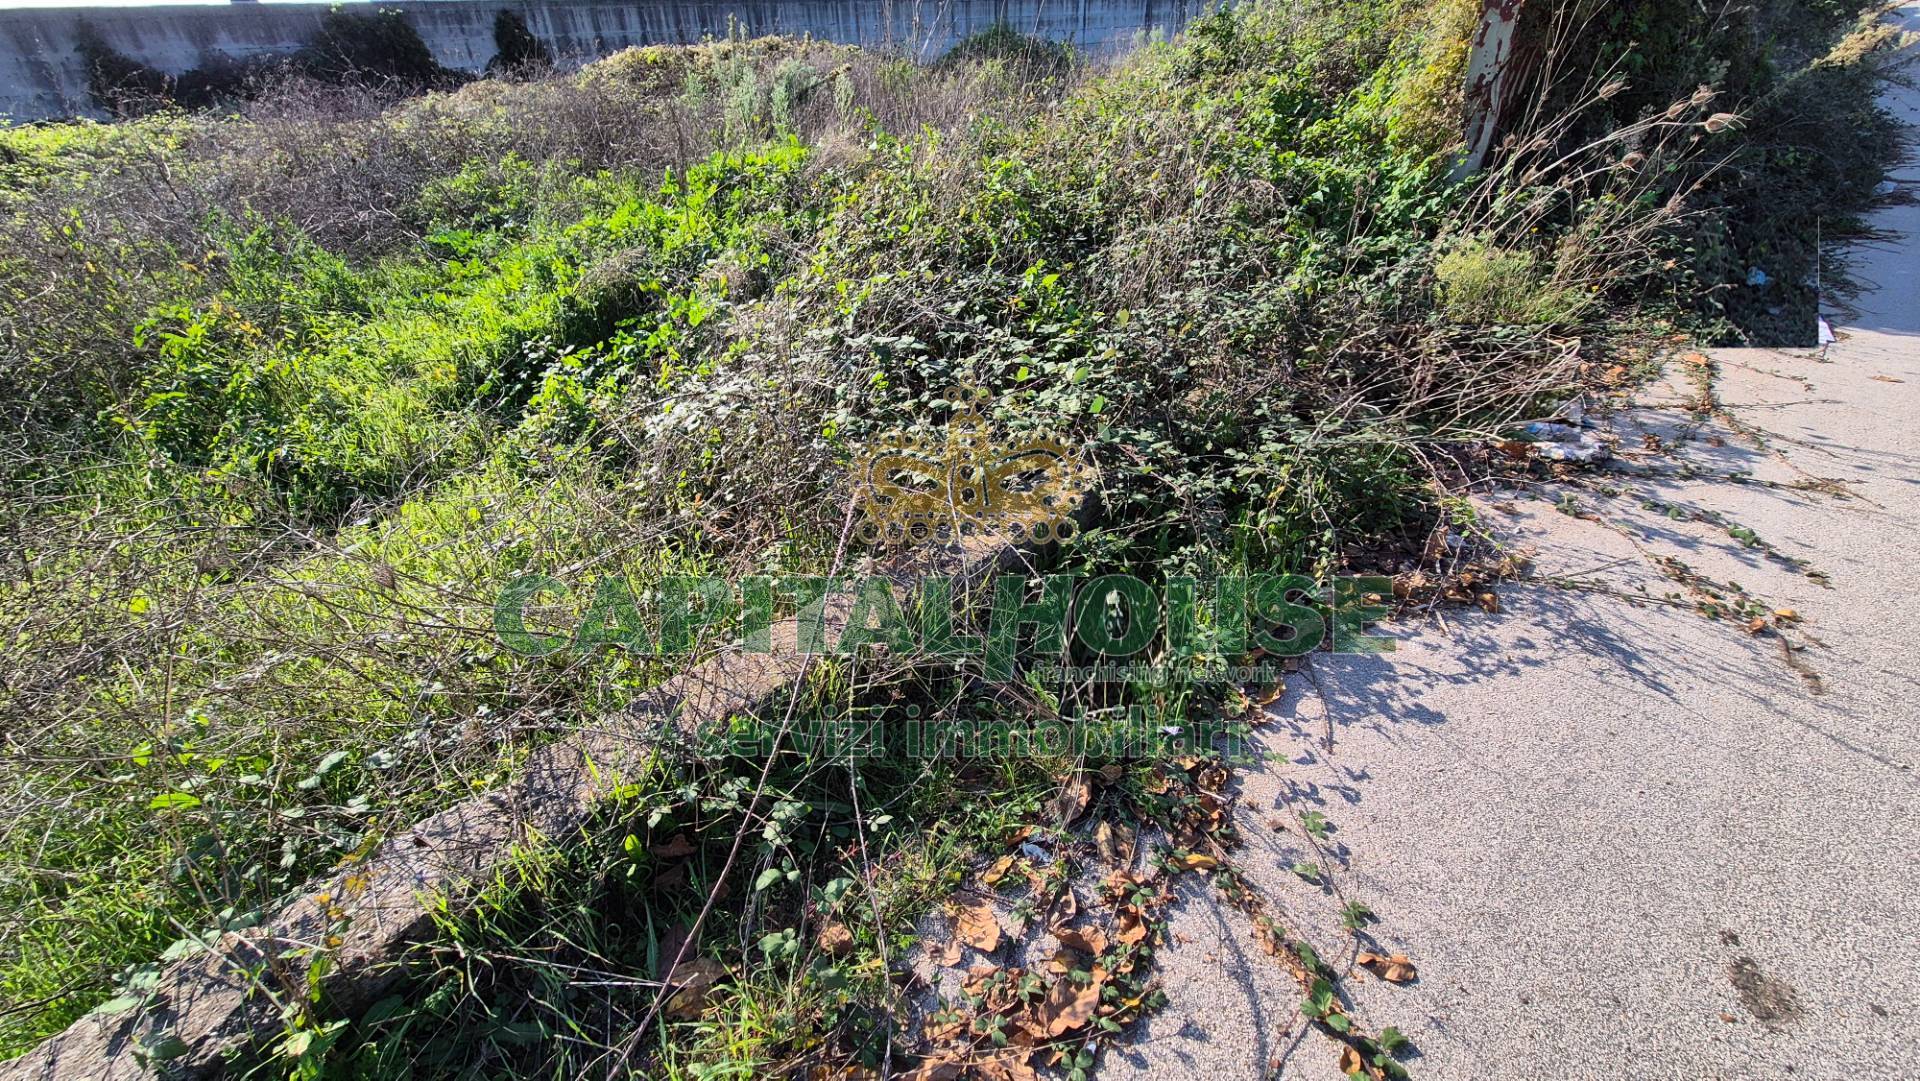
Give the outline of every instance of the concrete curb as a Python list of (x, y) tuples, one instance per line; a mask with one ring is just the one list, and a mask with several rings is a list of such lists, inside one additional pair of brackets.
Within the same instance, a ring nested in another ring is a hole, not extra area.
[[(467, 904), (523, 847), (562, 840), (583, 830), (600, 799), (644, 765), (667, 729), (685, 735), (765, 704), (804, 674), (813, 658), (797, 652), (798, 624), (791, 618), (773, 625), (773, 653), (724, 652), (647, 692), (621, 716), (536, 751), (511, 784), (460, 802), (415, 824), (317, 882), (255, 930), (226, 934), (208, 950), (168, 965), (142, 1007), (110, 1015), (90, 1015), (0, 1068), (0, 1081), (123, 1081), (156, 1077), (192, 1079), (218, 1076), (248, 1050), (286, 1033), (282, 1004), (303, 1001), (315, 957), (324, 953), (329, 963), (320, 982), (327, 1017), (355, 1018), (400, 980), (403, 950), (430, 933), (440, 898)], [(870, 571), (903, 583), (920, 576), (945, 575), (974, 582), (1019, 560), (1022, 549), (1004, 537), (980, 537), (890, 561)], [(845, 626), (852, 600), (831, 597), (824, 619), (836, 631)]]

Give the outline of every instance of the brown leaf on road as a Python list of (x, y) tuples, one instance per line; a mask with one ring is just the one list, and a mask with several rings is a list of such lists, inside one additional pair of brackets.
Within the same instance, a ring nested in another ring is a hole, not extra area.
[(1204, 767), (1193, 773), (1193, 779), (1196, 785), (1205, 792), (1223, 793), (1231, 778), (1230, 771), (1218, 762), (1208, 762)]
[(1096, 980), (1080, 985), (1071, 976), (1064, 976), (1055, 981), (1046, 998), (1039, 1006), (1036, 1016), (1044, 1023), (1046, 1036), (1056, 1037), (1085, 1025), (1091, 1020), (1099, 1004), (1100, 986)]
[(1357, 958), (1357, 963), (1380, 978), (1391, 983), (1407, 983), (1417, 978), (1417, 969), (1404, 954), (1394, 954), (1389, 957), (1369, 951), (1362, 951)]
[(1108, 944), (1106, 934), (1099, 927), (1070, 928), (1057, 926), (1052, 929), (1053, 936), (1064, 946), (1083, 952), (1091, 956), (1097, 957), (1106, 951)]
[(1079, 905), (1077, 894), (1069, 884), (1047, 909), (1045, 923), (1049, 928), (1071, 922), (1079, 914)]
[(1344, 1076), (1351, 1076), (1364, 1071), (1364, 1060), (1358, 1051), (1350, 1045), (1344, 1045), (1338, 1065), (1339, 1072)]
[(1118, 867), (1127, 867), (1131, 865), (1135, 852), (1137, 835), (1133, 827), (1122, 823), (1118, 824), (1103, 819), (1096, 828), (1094, 838), (1096, 848), (1106, 861)]
[(1177, 857), (1171, 861), (1174, 865), (1186, 870), (1210, 870), (1218, 868), (1220, 864), (1219, 860), (1210, 855), (1199, 853), (1189, 853), (1182, 856)]
[(1032, 1052), (1021, 1052), (1015, 1055), (1005, 1056), (974, 1063), (972, 1067), (976, 1074), (988, 1081), (1037, 1081), (1038, 1075), (1026, 1062), (1026, 1055)]
[(984, 900), (973, 905), (961, 907), (955, 917), (954, 930), (956, 939), (984, 953), (992, 953), (1000, 944), (1001, 930), (991, 905)]
[(956, 1040), (967, 1034), (968, 1018), (957, 1010), (939, 1012), (929, 1018), (922, 1029), (928, 1041), (937, 1044)]

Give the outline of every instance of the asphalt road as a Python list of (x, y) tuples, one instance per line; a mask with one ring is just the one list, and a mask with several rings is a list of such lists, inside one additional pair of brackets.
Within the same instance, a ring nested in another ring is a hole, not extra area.
[[(1393, 655), (1320, 659), (1273, 707), (1263, 738), (1269, 763), (1243, 777), (1239, 815), (1251, 842), (1239, 860), (1286, 920), (1343, 966), (1354, 953), (1336, 918), (1342, 902), (1358, 898), (1379, 914), (1372, 939), (1413, 959), (1420, 979), (1398, 987), (1363, 977), (1353, 984), (1354, 1012), (1370, 1027), (1397, 1026), (1418, 1049), (1405, 1063), (1417, 1079), (1920, 1077), (1920, 586), (1920, 206), (1888, 206), (1875, 221), (1898, 238), (1858, 250), (1857, 272), (1876, 286), (1830, 351), (1722, 350), (1718, 394), (1738, 424), (1701, 423), (1682, 407), (1693, 391), (1681, 372), (1614, 426), (1631, 452), (1649, 432), (1680, 446), (1676, 453), (1633, 453), (1609, 479), (1620, 494), (1573, 493), (1600, 523), (1509, 492), (1483, 501), (1488, 519), (1511, 544), (1533, 550), (1541, 574), (1583, 584), (1507, 587), (1499, 615), (1459, 613), (1401, 628)], [(1305, 1028), (1291, 982), (1253, 946), (1245, 920), (1192, 887), (1171, 918), (1175, 944), (1160, 957), (1171, 1002), (1131, 1045), (1109, 1049), (1101, 1078), (1335, 1077), (1336, 1048)], [(1654, 567), (1661, 556), (1800, 614), (1798, 656), (1820, 687), (1787, 663), (1778, 634), (1750, 635), (1658, 600), (1679, 587)], [(1331, 866), (1333, 889), (1316, 889), (1285, 870), (1299, 859)], [(1826, 576), (1819, 579), (1728, 534), (1741, 527)], [(1319, 852), (1294, 816), (1319, 808), (1334, 826)], [(1892, 105), (1920, 123), (1920, 90), (1897, 91)], [(1920, 182), (1920, 162), (1895, 175)]]

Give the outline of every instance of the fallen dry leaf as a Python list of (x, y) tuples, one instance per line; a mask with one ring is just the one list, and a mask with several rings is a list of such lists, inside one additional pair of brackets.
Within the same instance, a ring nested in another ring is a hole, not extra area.
[(1064, 946), (1083, 952), (1096, 958), (1107, 950), (1108, 942), (1105, 933), (1097, 927), (1074, 928), (1057, 926), (1052, 929), (1053, 936)]
[(1357, 963), (1380, 978), (1391, 983), (1407, 983), (1417, 978), (1417, 969), (1404, 954), (1395, 954), (1389, 957), (1369, 951), (1362, 951), (1357, 958)]
[(1364, 1061), (1359, 1052), (1353, 1047), (1349, 1045), (1343, 1045), (1338, 1067), (1340, 1073), (1344, 1076), (1350, 1076), (1363, 1071)]
[(1191, 851), (1201, 851), (1211, 847), (1210, 840), (1207, 835), (1183, 822), (1174, 824), (1169, 828), (1169, 835), (1179, 848)]
[(1798, 620), (1799, 616), (1797, 610), (1789, 608), (1781, 608), (1775, 610), (1773, 614), (1776, 620), (1782, 622), (1790, 622)]
[(720, 962), (707, 958), (695, 958), (683, 962), (674, 969), (668, 982), (678, 986), (664, 1008), (665, 1016), (675, 1019), (685, 1019), (697, 1017), (701, 1014), (715, 986), (726, 974), (726, 969)]
[(1024, 876), (1033, 892), (1039, 894), (1046, 892), (1047, 886), (1046, 875), (1036, 868), (1029, 866), (1023, 869)]
[(1053, 824), (1062, 827), (1068, 826), (1082, 814), (1090, 803), (1092, 796), (1092, 787), (1085, 775), (1076, 775), (1067, 782), (1056, 796), (1046, 804), (1045, 811), (1048, 818)]
[(1177, 857), (1172, 861), (1174, 865), (1187, 870), (1211, 870), (1220, 867), (1219, 860), (1210, 855), (1199, 853), (1190, 853)]
[(843, 923), (831, 922), (821, 928), (817, 937), (819, 947), (830, 956), (837, 958), (844, 957), (854, 949), (855, 941), (853, 934)]
[(962, 944), (955, 939), (950, 941), (933, 955), (935, 962), (944, 967), (953, 967), (959, 964), (963, 955)]
[(995, 886), (1006, 877), (1010, 870), (1014, 861), (1012, 856), (1003, 856), (998, 859), (983, 873), (982, 878), (983, 883), (990, 887)]
[(1123, 823), (1117, 824), (1103, 819), (1096, 828), (1094, 838), (1096, 848), (1104, 859), (1111, 864), (1121, 867), (1130, 866), (1134, 858), (1137, 836), (1134, 828)]
[(650, 847), (649, 852), (656, 857), (670, 859), (685, 857), (697, 851), (697, 847), (682, 833), (675, 833), (668, 842)]
[[(659, 939), (656, 964), (653, 974), (656, 979), (664, 979), (669, 966), (681, 959), (681, 951), (686, 945), (690, 932), (690, 927), (684, 923), (675, 923), (666, 928)], [(687, 951), (690, 956), (695, 952), (688, 946)]]
[(1037, 1016), (1044, 1024), (1045, 1035), (1054, 1038), (1084, 1025), (1090, 1021), (1099, 1004), (1100, 986), (1096, 980), (1080, 985), (1070, 977), (1063, 976), (1054, 983), (1046, 998), (1038, 1007)]
[(1904, 380), (1897, 378), (1884, 375), (1874, 375), (1871, 378), (1877, 381), (1896, 384), (1905, 382)]
[[(1197, 786), (1204, 790), (1217, 793), (1223, 791), (1231, 778), (1229, 771), (1220, 764), (1210, 762), (1193, 776)], [(1217, 808), (1217, 802), (1213, 805)]]
[(973, 1064), (973, 1071), (987, 1081), (1037, 1081), (1038, 1075), (1026, 1062), (1026, 1056), (1032, 1052), (1022, 1051), (1014, 1055), (985, 1060)]
[(928, 1040), (935, 1044), (944, 1043), (958, 1039), (966, 1034), (968, 1026), (968, 1018), (958, 1010), (937, 1012), (927, 1019), (923, 1029)]
[(1000, 943), (1001, 931), (991, 905), (984, 901), (961, 908), (955, 918), (955, 938), (984, 953), (992, 953)]
[(1079, 913), (1079, 904), (1077, 895), (1069, 884), (1048, 908), (1045, 915), (1045, 923), (1050, 927), (1070, 923)]

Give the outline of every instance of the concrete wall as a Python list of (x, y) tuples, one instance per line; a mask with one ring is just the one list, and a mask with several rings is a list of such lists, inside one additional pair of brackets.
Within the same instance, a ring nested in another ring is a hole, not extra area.
[[(516, 9), (556, 56), (578, 61), (639, 44), (696, 42), (707, 36), (723, 37), (735, 21), (754, 34), (807, 35), (843, 43), (899, 47), (923, 58), (935, 56), (958, 40), (1003, 20), (1022, 31), (1099, 53), (1122, 48), (1144, 29), (1176, 30), (1202, 11), (1206, 0), (651, 0), (639, 4), (610, 0), (405, 0), (378, 6), (403, 12), (444, 66), (481, 71), (493, 55), (492, 22), (501, 8)], [(81, 19), (88, 21), (109, 46), (153, 68), (175, 74), (199, 66), (218, 54), (239, 58), (292, 52), (309, 40), (329, 4), (225, 4), (126, 8), (52, 8), (0, 10), (0, 115), (22, 120), (98, 114), (89, 97), (85, 67), (75, 48)]]

